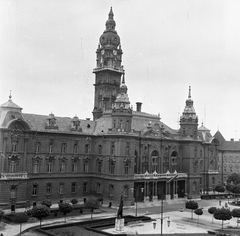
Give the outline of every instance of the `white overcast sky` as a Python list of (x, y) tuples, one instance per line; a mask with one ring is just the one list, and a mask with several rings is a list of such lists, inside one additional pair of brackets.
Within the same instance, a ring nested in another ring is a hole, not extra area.
[(113, 8), (114, 18), (116, 22), (116, 29), (120, 37), (123, 51), (123, 63), (126, 73), (126, 82), (131, 103), (135, 109), (135, 102), (143, 102), (142, 111), (154, 114), (160, 113), (161, 119), (166, 124), (175, 129), (179, 128), (179, 117), (183, 111), (188, 94), (188, 86), (192, 86), (192, 97), (200, 126), (203, 120), (205, 126), (210, 129), (213, 135), (219, 129), (227, 140), (231, 138), (240, 139), (240, 133), (240, 1), (225, 0), (127, 0), (0, 0), (0, 104), (8, 101), (9, 91), (12, 90), (12, 98), (15, 103), (22, 107), (24, 113), (30, 113), (47, 115), (52, 112), (57, 116), (72, 117), (76, 114), (80, 118), (92, 117), (94, 90), (94, 75), (92, 71), (95, 67), (96, 57), (95, 52), (97, 48), (100, 36), (105, 29), (105, 25), (111, 5)]

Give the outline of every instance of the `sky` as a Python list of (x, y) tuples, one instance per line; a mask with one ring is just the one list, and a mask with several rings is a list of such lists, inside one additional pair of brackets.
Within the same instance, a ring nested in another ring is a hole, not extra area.
[(23, 113), (29, 113), (47, 115), (52, 112), (55, 116), (72, 117), (76, 115), (81, 119), (92, 118), (92, 114), (94, 98), (94, 85), (95, 76), (92, 72), (96, 65), (96, 51), (100, 37), (104, 30), (110, 7), (112, 7), (116, 24), (116, 29), (120, 37), (123, 54), (122, 63), (125, 69), (125, 78), (131, 105), (136, 109), (136, 102), (143, 102), (142, 111), (153, 114), (160, 113), (161, 121), (174, 129), (179, 129), (179, 120), (185, 106), (185, 102), (188, 96), (188, 89), (191, 85), (191, 94), (199, 121), (199, 126), (203, 123), (211, 132), (213, 136), (218, 129), (227, 140), (240, 138), (240, 60), (240, 1), (234, 0), (100, 0), (0, 0), (0, 104), (7, 102), (11, 89), (12, 101), (23, 108)]

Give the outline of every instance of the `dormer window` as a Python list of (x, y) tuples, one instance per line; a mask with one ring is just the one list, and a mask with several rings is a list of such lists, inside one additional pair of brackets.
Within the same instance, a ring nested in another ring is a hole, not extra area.
[(82, 131), (82, 128), (80, 126), (80, 121), (78, 117), (77, 116), (73, 117), (73, 118), (71, 122), (71, 130), (80, 131)]
[(58, 127), (56, 123), (56, 119), (57, 120), (52, 112), (47, 119), (46, 129), (58, 129)]

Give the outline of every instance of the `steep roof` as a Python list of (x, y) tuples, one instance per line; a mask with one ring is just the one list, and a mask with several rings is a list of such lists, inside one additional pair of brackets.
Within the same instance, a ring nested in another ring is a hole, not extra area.
[(71, 124), (72, 118), (66, 117), (55, 117), (56, 119), (56, 125), (59, 129), (46, 129), (47, 120), (49, 116), (43, 115), (31, 114), (23, 113), (23, 116), (25, 120), (29, 125), (31, 128), (31, 130), (42, 132), (61, 133), (74, 133), (72, 134), (80, 133), (84, 133), (89, 134), (93, 133), (95, 126), (95, 121), (87, 120), (81, 120), (80, 118), (80, 127), (82, 128), (82, 132), (80, 131), (75, 131), (71, 130)]

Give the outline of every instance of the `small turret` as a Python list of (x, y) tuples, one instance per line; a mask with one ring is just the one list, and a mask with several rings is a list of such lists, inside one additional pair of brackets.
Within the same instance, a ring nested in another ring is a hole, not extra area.
[(112, 114), (112, 132), (130, 132), (131, 130), (132, 116), (132, 109), (130, 105), (130, 103), (127, 92), (127, 87), (125, 83), (125, 72), (123, 75), (122, 84), (120, 88), (120, 91), (113, 105)]

